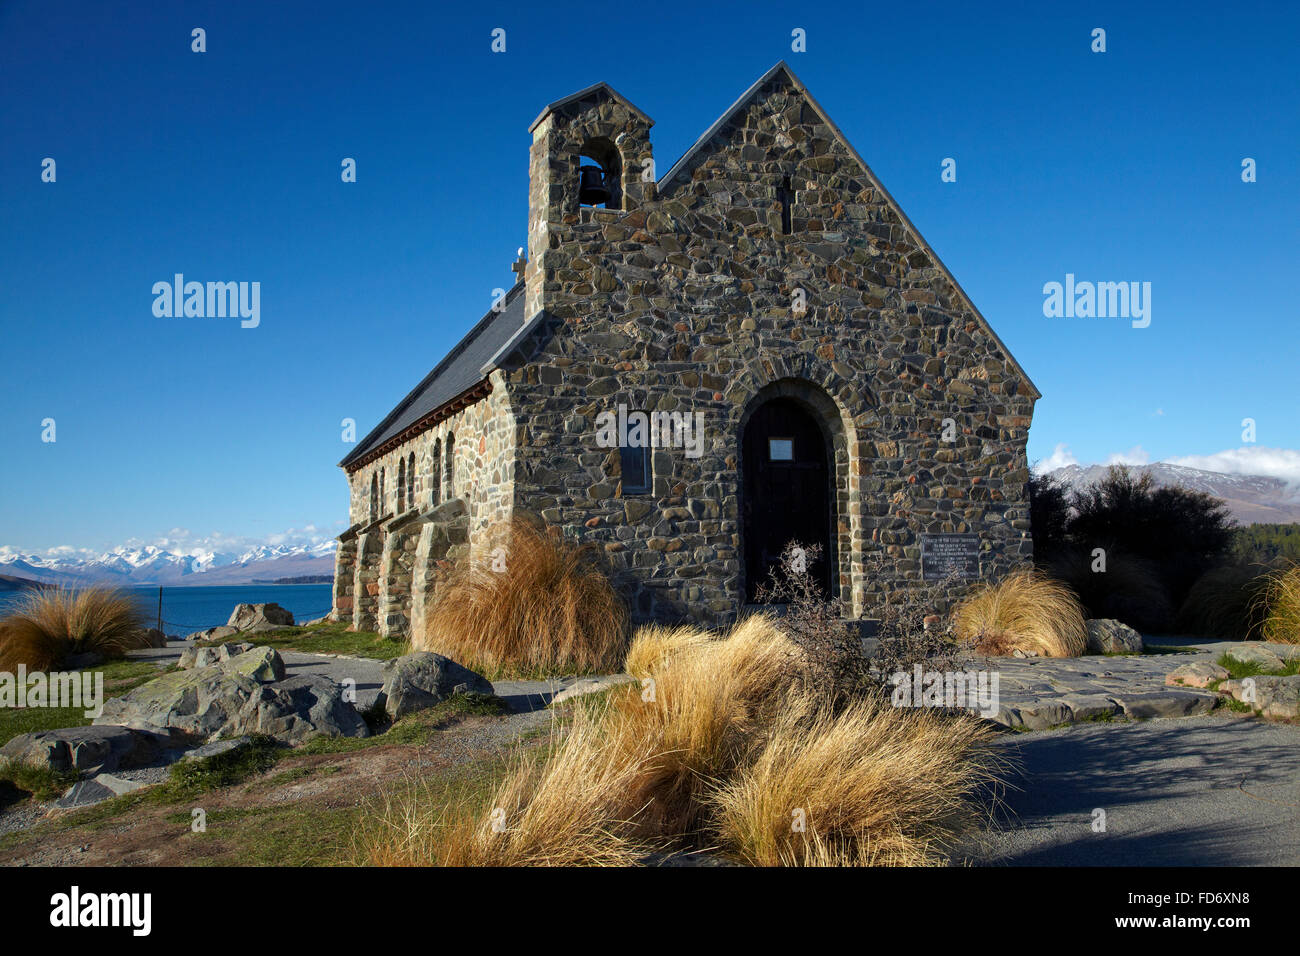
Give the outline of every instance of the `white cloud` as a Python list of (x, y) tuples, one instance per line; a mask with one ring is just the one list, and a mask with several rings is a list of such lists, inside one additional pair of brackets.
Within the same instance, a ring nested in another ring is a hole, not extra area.
[(1150, 456), (1139, 444), (1127, 451), (1112, 453), (1104, 463), (1109, 466), (1118, 464), (1139, 466), (1149, 464)]
[(1293, 486), (1300, 487), (1300, 450), (1261, 447), (1257, 446), (1243, 446), (1206, 455), (1192, 455), (1168, 458), (1163, 460), (1171, 464), (1228, 474), (1258, 475), (1278, 478)]
[(1051, 455), (1035, 464), (1033, 469), (1036, 474), (1044, 474), (1066, 466), (1079, 464), (1077, 460), (1069, 451), (1066, 443), (1058, 443)]

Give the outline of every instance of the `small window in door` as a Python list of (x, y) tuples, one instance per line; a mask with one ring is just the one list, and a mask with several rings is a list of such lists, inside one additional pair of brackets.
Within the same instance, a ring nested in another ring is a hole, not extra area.
[(793, 439), (789, 438), (769, 438), (768, 442), (769, 446), (769, 461), (793, 461)]
[(645, 447), (629, 447), (625, 446), (620, 448), (620, 459), (623, 494), (642, 494), (649, 493), (651, 489), (650, 457)]

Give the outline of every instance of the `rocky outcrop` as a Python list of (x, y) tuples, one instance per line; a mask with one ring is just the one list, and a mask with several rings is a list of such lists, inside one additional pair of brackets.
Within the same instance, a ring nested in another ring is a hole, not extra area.
[(393, 719), (431, 707), (457, 693), (493, 694), (492, 684), (480, 675), (443, 656), (430, 652), (418, 652), (391, 660), (384, 667), (385, 679), (376, 703)]
[(1237, 701), (1248, 705), (1265, 717), (1276, 719), (1292, 719), (1300, 717), (1300, 675), (1282, 676), (1262, 675), (1225, 681), (1219, 687), (1220, 692), (1227, 694)]
[(1143, 644), (1141, 636), (1136, 630), (1117, 620), (1111, 619), (1091, 619), (1086, 622), (1087, 630), (1087, 641), (1086, 652), (1092, 654), (1143, 654)]
[(94, 724), (180, 732), (200, 742), (256, 733), (269, 734), (293, 745), (314, 736), (368, 736), (368, 728), (354, 707), (344, 699), (339, 685), (319, 676), (284, 678), (284, 664), (272, 648), (255, 648), (219, 662), (166, 674), (108, 702)]
[(247, 632), (272, 629), (294, 625), (293, 614), (276, 603), (253, 604), (243, 603), (236, 605), (226, 625), (240, 632)]
[(253, 649), (255, 644), (241, 642), (231, 642), (213, 646), (204, 646), (198, 645), (185, 648), (182, 652), (177, 664), (180, 669), (191, 669), (208, 666), (226, 661), (233, 657)]
[(27, 733), (13, 738), (0, 749), (0, 758), (60, 772), (73, 771), (88, 772), (136, 766), (152, 762), (166, 751), (183, 746), (186, 740), (167, 729), (135, 729), (123, 726), (84, 726)]

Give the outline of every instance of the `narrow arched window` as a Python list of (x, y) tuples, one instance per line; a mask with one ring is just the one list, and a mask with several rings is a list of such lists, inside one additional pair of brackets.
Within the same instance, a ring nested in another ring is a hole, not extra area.
[(454, 447), (455, 439), (454, 433), (450, 433), (447, 438), (446, 447), (444, 482), (446, 499), (450, 500), (455, 497)]
[(381, 515), (385, 513), (387, 508), (386, 489), (386, 469), (381, 467), (379, 474), (379, 499)]
[(378, 477), (377, 473), (372, 473), (372, 478), (370, 496), (370, 509), (369, 520), (373, 522), (378, 519), (379, 494)]
[(443, 467), (442, 454), (442, 444), (441, 439), (436, 439), (433, 447), (431, 474), (431, 505), (436, 506), (441, 503), (441, 476)]
[(399, 458), (399, 466), (397, 488), (397, 512), (400, 513), (404, 511), (405, 492), (405, 457)]
[(415, 456), (413, 451), (408, 455), (407, 468), (407, 505), (408, 509), (415, 509)]

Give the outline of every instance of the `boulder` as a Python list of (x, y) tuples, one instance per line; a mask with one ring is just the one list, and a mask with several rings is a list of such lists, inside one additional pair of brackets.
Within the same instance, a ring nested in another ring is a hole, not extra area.
[(253, 650), (255, 646), (251, 643), (231, 642), (224, 644), (210, 646), (194, 645), (183, 650), (177, 666), (182, 669), (189, 669), (208, 666), (226, 661), (232, 657)]
[(1165, 685), (1205, 688), (1212, 682), (1225, 680), (1230, 676), (1228, 671), (1218, 664), (1208, 661), (1200, 661), (1183, 665), (1170, 672), (1165, 679)]
[(477, 693), (490, 695), (494, 693), (491, 683), (481, 676), (446, 657), (432, 652), (418, 652), (394, 659), (384, 665), (384, 682), (376, 701), (377, 706), (383, 706), (390, 718), (397, 719), (404, 715), (431, 707), (455, 693)]
[(1141, 636), (1137, 631), (1117, 620), (1111, 619), (1090, 619), (1086, 621), (1087, 631), (1087, 653), (1098, 654), (1106, 654), (1143, 653), (1143, 644)]
[(94, 721), (98, 725), (118, 725), (146, 729), (170, 729), (207, 742), (255, 733), (269, 734), (289, 743), (297, 743), (314, 736), (368, 736), (368, 727), (352, 705), (344, 700), (339, 686), (326, 678), (316, 676), (264, 681), (267, 669), (274, 669), (279, 656), (270, 648), (259, 648), (218, 664), (165, 674), (105, 703), (102, 715)]
[(241, 603), (236, 606), (227, 624), (240, 632), (264, 630), (295, 625), (293, 615), (276, 603), (249, 604)]
[(1247, 678), (1224, 681), (1219, 687), (1220, 691), (1228, 694), (1238, 701), (1252, 706), (1266, 717), (1278, 719), (1300, 717), (1300, 675), (1286, 676), (1261, 675)]
[(1226, 652), (1226, 656), (1239, 664), (1256, 666), (1263, 671), (1280, 671), (1286, 666), (1286, 660), (1277, 648), (1257, 642), (1249, 642), (1229, 648)]
[(84, 726), (27, 733), (13, 738), (0, 749), (0, 758), (60, 772), (75, 770), (80, 771), (107, 770), (150, 763), (166, 751), (185, 745), (184, 738), (165, 731), (135, 729), (123, 726)]
[(143, 782), (124, 779), (108, 773), (101, 773), (90, 779), (78, 781), (55, 803), (56, 808), (74, 808), (93, 805), (108, 799), (128, 793), (146, 786)]
[(138, 646), (149, 648), (165, 648), (167, 645), (167, 638), (164, 632), (155, 628), (142, 628), (140, 641)]
[(235, 655), (219, 665), (228, 671), (244, 675), (260, 682), (267, 682), (283, 680), (285, 676), (285, 665), (277, 651), (269, 647), (255, 647), (247, 651)]
[(222, 736), (258, 733), (270, 735), (288, 744), (297, 744), (316, 736), (339, 737), (369, 737), (369, 727), (352, 704), (344, 700), (341, 688), (334, 682), (318, 675), (305, 675), (291, 678), (278, 683), (261, 685), (257, 694), (245, 707), (234, 726)]
[(192, 633), (186, 636), (185, 640), (200, 644), (217, 642), (238, 634), (239, 630), (233, 627), (223, 625)]

